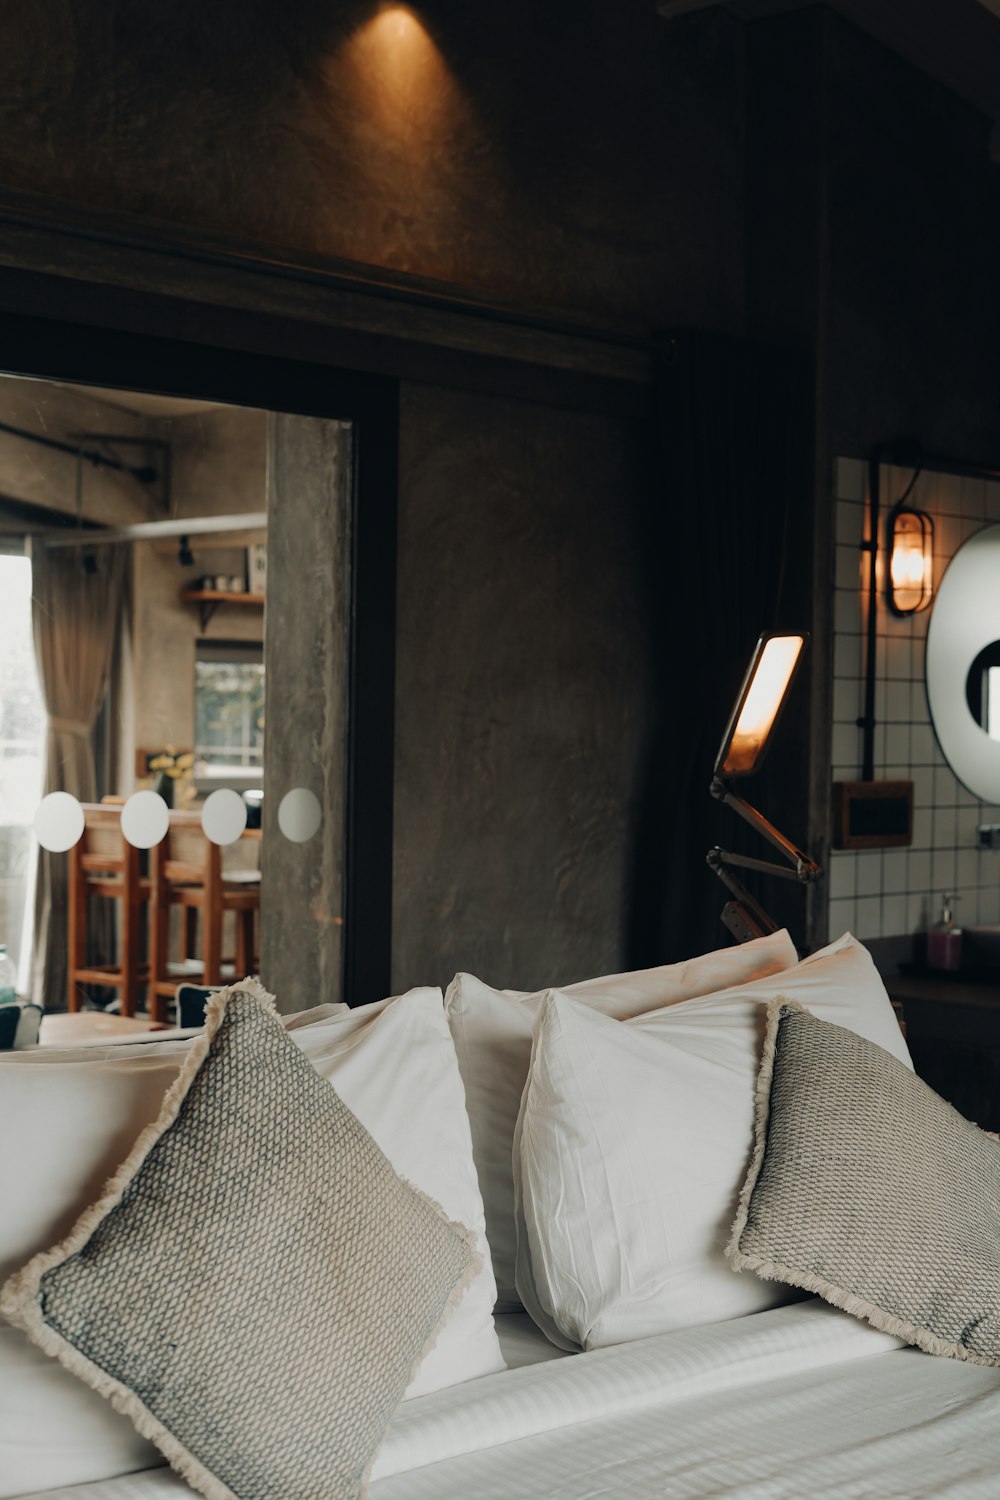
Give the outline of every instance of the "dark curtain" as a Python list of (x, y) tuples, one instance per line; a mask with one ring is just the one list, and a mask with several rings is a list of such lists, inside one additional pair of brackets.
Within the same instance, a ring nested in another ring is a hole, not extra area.
[[(770, 629), (810, 629), (811, 607), (813, 458), (811, 377), (807, 361), (794, 353), (719, 335), (684, 332), (663, 341), (656, 372), (658, 471), (646, 532), (647, 583), (652, 624), (656, 710), (638, 811), (630, 957), (637, 966), (678, 960), (730, 942), (719, 916), (729, 895), (705, 865), (705, 853), (715, 844), (767, 857), (769, 847), (708, 795), (712, 769), (730, 709), (759, 634)], [(808, 659), (762, 772), (741, 785), (748, 798), (797, 843), (805, 839), (808, 786)], [(794, 885), (768, 878), (746, 880), (777, 921), (789, 924), (796, 942), (804, 941), (805, 893)]]
[[(119, 628), (124, 568), (123, 548), (113, 546), (94, 549), (92, 570), (85, 569), (78, 549), (54, 550), (38, 547), (32, 552), (32, 611), (36, 664), (48, 719), (43, 792), (67, 791), (86, 804), (97, 800), (97, 783), (92, 736), (107, 690), (114, 643)], [(36, 886), (32, 997), (41, 1006), (55, 1009), (64, 1003), (67, 991), (68, 856), (39, 851)]]

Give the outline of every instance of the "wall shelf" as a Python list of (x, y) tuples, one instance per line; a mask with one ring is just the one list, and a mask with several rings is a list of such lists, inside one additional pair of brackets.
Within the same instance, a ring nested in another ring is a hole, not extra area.
[(180, 591), (180, 598), (182, 602), (199, 605), (202, 632), (206, 631), (209, 623), (220, 605), (231, 605), (264, 609), (265, 595), (246, 592), (242, 593), (218, 590), (189, 590)]

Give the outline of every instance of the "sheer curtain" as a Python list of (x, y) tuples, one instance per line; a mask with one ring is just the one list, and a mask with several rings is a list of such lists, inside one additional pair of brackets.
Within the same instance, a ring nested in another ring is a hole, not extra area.
[[(88, 554), (93, 569), (85, 568), (81, 548), (49, 549), (37, 545), (32, 551), (32, 622), (38, 674), (48, 719), (43, 794), (59, 790), (70, 792), (82, 802), (95, 801), (97, 793), (92, 736), (96, 720), (107, 691), (113, 651), (121, 613), (125, 559), (123, 549), (112, 546), (98, 547)], [(32, 998), (41, 1005), (62, 1006), (66, 992), (67, 856), (40, 851), (36, 878)]]

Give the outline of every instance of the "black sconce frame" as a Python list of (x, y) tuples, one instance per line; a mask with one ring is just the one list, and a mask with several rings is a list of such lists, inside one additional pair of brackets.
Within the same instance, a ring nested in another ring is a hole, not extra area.
[(915, 607), (903, 609), (896, 601), (896, 587), (892, 578), (892, 559), (896, 544), (895, 539), (896, 523), (901, 514), (915, 517), (919, 523), (923, 541), (933, 558), (934, 522), (928, 513), (906, 502), (922, 470), (918, 467), (904, 494), (889, 511), (886, 521), (886, 541), (887, 563), (885, 571), (884, 592), (887, 607), (893, 615), (899, 618), (906, 618), (929, 607), (932, 599), (933, 583), (925, 583), (926, 596)]

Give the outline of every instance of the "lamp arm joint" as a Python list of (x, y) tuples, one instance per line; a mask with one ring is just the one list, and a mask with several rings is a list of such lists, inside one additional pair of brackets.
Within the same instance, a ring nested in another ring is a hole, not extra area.
[[(821, 867), (788, 839), (762, 814), (730, 789), (721, 778), (715, 777), (710, 788), (712, 795), (723, 802), (735, 812), (778, 851), (794, 871), (794, 878), (803, 883), (809, 883), (817, 879), (821, 873)], [(732, 856), (743, 863), (743, 857)], [(784, 874), (780, 867), (773, 867)]]

